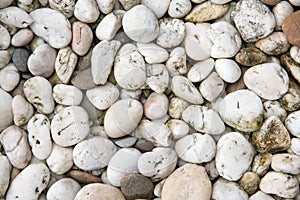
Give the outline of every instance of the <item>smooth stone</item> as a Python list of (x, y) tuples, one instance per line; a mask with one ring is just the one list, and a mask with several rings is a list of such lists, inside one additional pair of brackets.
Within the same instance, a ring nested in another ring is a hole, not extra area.
[(126, 135), (132, 132), (138, 125), (143, 115), (143, 108), (142, 104), (138, 101), (133, 99), (122, 99), (124, 100), (119, 100), (112, 105), (107, 111), (104, 118), (104, 128), (108, 136), (112, 138), (118, 138)]
[(91, 62), (91, 71), (94, 83), (98, 85), (99, 84), (105, 84), (111, 71), (117, 52), (121, 44), (119, 41), (114, 40), (110, 41), (104, 40), (99, 43), (94, 47), (92, 51)]
[(226, 95), (225, 97), (221, 102), (219, 108), (219, 113), (224, 122), (230, 126), (235, 128), (241, 131), (248, 132), (254, 131), (259, 129), (262, 123), (263, 119), (263, 106), (261, 100), (257, 95), (252, 92), (248, 90), (239, 90)]
[[(180, 44), (183, 40), (185, 36), (185, 26), (184, 22), (180, 19), (167, 18), (163, 18), (159, 20), (159, 33), (157, 37), (156, 43), (162, 47), (165, 48), (170, 48), (175, 47)], [(162, 2), (167, 2), (165, 1), (159, 1)], [(158, 4), (156, 3), (155, 3), (156, 5)]]
[(213, 3), (212, 1), (204, 1), (204, 2), (200, 4), (195, 6), (192, 10), (185, 18), (186, 22), (200, 23), (208, 21), (217, 19), (225, 15), (226, 13), (229, 9), (229, 5), (227, 4), (222, 5)]
[(243, 175), (239, 181), (239, 185), (248, 195), (252, 195), (253, 194), (257, 191), (259, 186), (260, 180), (259, 176), (256, 173), (252, 172), (247, 172), (243, 174)]
[(0, 25), (0, 49), (4, 50), (9, 48), (11, 39), (11, 37), (8, 31), (4, 26)]
[(218, 74), (219, 73), (213, 72), (210, 75), (202, 81), (199, 87), (200, 92), (204, 99), (205, 99), (210, 102), (212, 102), (218, 98), (224, 90), (224, 82)]
[(179, 97), (193, 104), (201, 104), (204, 102), (203, 98), (200, 93), (198, 89), (193, 85), (191, 81), (183, 76), (177, 75), (178, 76), (174, 76), (171, 81), (171, 89), (177, 97)]
[(0, 2), (0, 7), (1, 9), (7, 7), (14, 2), (12, 1), (14, 0), (4, 0)]
[(145, 85), (146, 79), (146, 67), (144, 59), (142, 55), (138, 52), (138, 48), (135, 45), (128, 43), (121, 47), (121, 48), (116, 56), (114, 66), (114, 74), (116, 82), (123, 88), (126, 89), (131, 90), (135, 90), (140, 88)]
[(282, 107), (287, 111), (293, 112), (294, 111), (298, 110), (300, 106), (300, 89), (298, 85), (298, 84), (291, 80), (290, 80), (289, 84), (289, 88), (287, 92), (287, 93), (284, 94), (279, 101)]
[(177, 162), (177, 156), (176, 151), (170, 148), (164, 148), (158, 147), (156, 148), (155, 148), (150, 152), (143, 153), (139, 158), (137, 163), (139, 172), (143, 175), (147, 177), (149, 177), (154, 181), (160, 180), (169, 176), (174, 170), (176, 166)]
[(96, 21), (100, 15), (100, 13), (96, 0), (78, 0), (75, 5), (74, 16), (80, 21), (86, 23), (92, 23)]
[(152, 119), (152, 120), (161, 118), (167, 114), (169, 102), (167, 96), (164, 94), (158, 94), (154, 92), (150, 94), (150, 95), (146, 100), (144, 104), (144, 114), (147, 118)]
[(105, 14), (109, 14), (112, 10), (113, 11), (115, 3), (115, 1), (113, 0), (96, 0), (97, 2), (97, 4), (101, 12)]
[[(233, 20), (238, 31), (245, 42), (254, 42), (269, 35), (269, 34), (273, 32), (276, 23), (275, 18), (273, 14), (268, 7), (258, 0), (250, 0), (246, 1), (244, 0), (237, 3), (235, 9), (231, 12), (231, 17)], [(257, 13), (254, 16), (253, 13)]]
[(142, 4), (149, 8), (150, 9), (151, 9), (158, 19), (164, 16), (164, 15), (167, 11), (169, 7), (170, 1), (171, 0), (160, 1), (156, 2), (151, 0), (141, 0), (141, 4)]
[(144, 56), (145, 61), (149, 64), (161, 63), (165, 62), (168, 58), (169, 56), (168, 52), (164, 49), (153, 43), (143, 44), (145, 43), (137, 43), (137, 47), (139, 52)]
[(27, 72), (28, 70), (27, 62), (30, 55), (31, 55), (31, 51), (25, 48), (15, 48), (15, 49), (12, 56), (12, 61), (15, 66), (19, 71), (23, 72)]
[(82, 56), (86, 54), (89, 50), (91, 46), (93, 39), (93, 32), (91, 28), (86, 24), (82, 22), (78, 21), (77, 21), (72, 24), (72, 41), (71, 45), (72, 49), (77, 55)]
[(180, 119), (182, 115), (182, 113), (189, 105), (190, 104), (186, 101), (182, 99), (177, 97), (173, 97), (172, 99), (171, 97), (169, 104), (168, 113), (170, 116), (171, 117), (175, 119)]
[(101, 183), (101, 179), (100, 178), (89, 173), (78, 170), (70, 170), (69, 173), (70, 177), (75, 180), (79, 182), (80, 183), (84, 184), (97, 183)]
[(51, 132), (52, 138), (56, 144), (57, 144), (63, 147), (66, 147), (74, 145), (80, 142), (86, 138), (89, 132), (89, 119), (87, 111), (85, 111), (82, 107), (78, 106), (70, 106), (64, 108), (54, 116), (51, 122)]
[(125, 137), (114, 139), (113, 141), (118, 147), (125, 148), (133, 147), (137, 141), (138, 139), (137, 137), (129, 136), (125, 136)]
[(40, 37), (48, 43), (51, 47), (59, 49), (65, 47), (70, 43), (72, 38), (71, 25), (67, 18), (60, 12), (59, 11), (48, 8), (41, 8), (35, 10), (30, 13), (30, 15), (34, 21), (32, 25), (30, 27), (34, 34)]
[(169, 74), (168, 70), (164, 64), (153, 64), (151, 65), (146, 65), (146, 84), (155, 92), (159, 94), (162, 94), (167, 88), (169, 84)]
[(1, 184), (0, 193), (0, 197), (4, 197), (9, 185), (10, 181), (10, 175), (12, 167), (9, 160), (6, 156), (2, 155), (0, 155), (0, 186)]
[(55, 63), (55, 71), (58, 77), (62, 83), (67, 84), (68, 84), (70, 80), (75, 68), (77, 64), (78, 58), (76, 54), (74, 53), (70, 47), (67, 47), (60, 49), (58, 52)]
[(12, 102), (12, 108), (14, 124), (18, 126), (21, 126), (27, 123), (32, 116), (33, 114), (33, 109), (32, 105), (28, 102), (27, 101), (24, 97), (20, 95), (17, 95), (13, 97)]
[(296, 80), (299, 85), (300, 81), (300, 65), (295, 61), (293, 59), (288, 53), (281, 55), (280, 60), (282, 66), (288, 71), (291, 76), (292, 77)]
[(207, 23), (200, 23), (194, 24), (190, 22), (186, 22), (188, 23), (185, 23), (186, 33), (185, 38), (183, 43), (186, 51), (187, 55), (194, 60), (199, 61), (205, 60), (209, 58), (211, 55), (213, 43), (212, 42), (208, 37), (207, 33), (211, 26), (211, 24)]
[(32, 152), (35, 157), (40, 160), (45, 160), (50, 154), (52, 150), (52, 141), (50, 135), (50, 122), (48, 118), (44, 115), (40, 114), (35, 114), (29, 121), (27, 125), (28, 135), (28, 140), (30, 145), (32, 149)]
[(268, 200), (276, 200), (270, 195), (266, 194), (261, 191), (257, 191), (256, 193), (250, 196), (249, 200), (263, 200), (261, 199)]
[(116, 153), (117, 149), (116, 145), (108, 139), (97, 136), (85, 140), (79, 143), (74, 147), (73, 152), (73, 156), (74, 164), (78, 167), (83, 170), (96, 170), (101, 169), (107, 166), (109, 162), (109, 161), (115, 153)]
[(287, 117), (285, 121), (285, 126), (291, 135), (295, 136), (299, 138), (300, 138), (300, 111), (297, 111), (290, 113)]
[(207, 108), (209, 107), (194, 105), (189, 105), (182, 113), (182, 119), (189, 124), (197, 131), (201, 132), (202, 133), (206, 133), (212, 135), (219, 135), (223, 133), (225, 129), (225, 127), (224, 123), (220, 117), (217, 112), (212, 109)]
[(27, 99), (38, 111), (39, 112), (43, 114), (49, 114), (53, 112), (54, 108), (54, 101), (52, 95), (52, 87), (50, 83), (47, 79), (44, 78), (39, 76), (35, 76), (25, 81), (23, 89), (24, 89), (24, 93)]
[(121, 186), (121, 181), (124, 176), (129, 174), (138, 173), (138, 159), (141, 155), (140, 151), (134, 148), (122, 148), (113, 155), (108, 164), (107, 171), (107, 177), (110, 184), (117, 187)]
[(252, 171), (256, 173), (261, 177), (267, 173), (270, 167), (272, 158), (272, 154), (270, 153), (265, 153), (263, 154), (257, 154), (254, 158), (253, 162), (252, 163)]
[(139, 100), (141, 96), (142, 92), (142, 90), (141, 89), (135, 90), (131, 90), (121, 89), (120, 94), (121, 92), (120, 97), (120, 99), (134, 99)]
[(178, 75), (182, 75), (187, 73), (188, 70), (186, 62), (186, 53), (184, 48), (180, 47), (176, 47), (171, 51), (170, 56), (166, 63), (166, 66), (168, 70), (171, 77)]
[(48, 190), (47, 193), (47, 200), (55, 200), (59, 199), (70, 200), (74, 200), (75, 197), (78, 192), (81, 188), (80, 184), (76, 181), (70, 178), (64, 178), (60, 180), (59, 180), (52, 185), (51, 186)]
[(229, 23), (224, 21), (222, 22), (218, 22), (211, 24), (210, 28), (207, 31), (207, 36), (212, 42), (213, 43), (211, 49), (211, 57), (216, 58), (229, 58), (235, 56), (238, 52), (241, 47), (242, 43), (240, 36), (237, 30)]
[(141, 138), (139, 138), (134, 147), (138, 149), (139, 151), (143, 153), (152, 151), (155, 147), (153, 143), (145, 139)]
[(299, 156), (300, 156), (300, 138), (292, 138), (291, 140), (291, 144), (290, 148), (293, 153)]
[[(27, 63), (28, 64), (28, 68), (31, 73), (36, 76), (42, 76), (46, 78), (50, 77), (54, 71), (55, 67), (55, 62), (57, 54), (56, 50), (49, 45), (47, 44), (43, 44), (38, 46), (30, 56)], [(44, 64), (47, 63), (46, 65)]]
[(8, 92), (12, 91), (18, 84), (20, 80), (20, 75), (18, 70), (16, 66), (12, 63), (9, 64), (0, 70), (0, 84), (1, 88)]
[(253, 133), (252, 138), (252, 142), (253, 144), (256, 148), (258, 152), (263, 153), (273, 153), (281, 151), (286, 150), (290, 147), (290, 138), (288, 130), (285, 127), (278, 117), (274, 116), (272, 116), (267, 119), (264, 122), (261, 127), (258, 131)]
[(214, 68), (215, 63), (214, 59), (210, 58), (207, 59), (199, 62), (198, 62), (193, 65), (188, 72), (187, 76), (189, 80), (190, 80), (193, 82), (199, 82), (203, 80), (211, 73)]
[(132, 8), (125, 13), (123, 17), (122, 22), (123, 29), (127, 36), (131, 39), (137, 42), (143, 43), (147, 43), (152, 41), (158, 36), (159, 30), (158, 22), (156, 17), (152, 11), (150, 9), (143, 5), (137, 5)]
[(248, 200), (248, 196), (246, 192), (240, 188), (238, 184), (234, 182), (232, 182), (222, 179), (218, 179), (217, 182), (214, 183), (212, 191), (212, 198), (215, 200), (231, 199)]
[(299, 5), (300, 7), (300, 3), (299, 0), (289, 0), (289, 2), (293, 5), (298, 7)]
[(156, 146), (166, 147), (170, 146), (171, 142), (172, 142), (171, 137), (172, 137), (170, 129), (163, 123), (153, 121), (143, 120), (139, 123), (138, 130), (141, 137), (151, 142)]
[(56, 174), (60, 175), (65, 173), (71, 169), (73, 165), (73, 155), (72, 157), (73, 152), (73, 148), (71, 147), (63, 147), (53, 143), (52, 150), (49, 156), (47, 157), (46, 162), (50, 170)]
[(295, 62), (300, 63), (300, 51), (299, 47), (295, 46), (292, 46), (290, 49), (290, 55), (293, 59)]
[(299, 29), (298, 28), (299, 24), (298, 20), (300, 16), (300, 11), (297, 11), (290, 14), (290, 15), (285, 18), (282, 25), (282, 29), (289, 43), (295, 46), (300, 46), (300, 40), (298, 39), (296, 34)]
[(181, 18), (188, 14), (191, 10), (192, 9), (192, 5), (190, 1), (188, 0), (172, 0), (169, 5), (168, 12), (169, 16), (173, 18)]
[(53, 97), (55, 101), (59, 104), (69, 106), (74, 105), (78, 105), (81, 103), (83, 96), (82, 91), (75, 87), (76, 86), (62, 84), (58, 84), (53, 87)]
[(277, 55), (282, 54), (288, 51), (290, 47), (290, 44), (289, 44), (285, 35), (283, 32), (274, 32), (265, 38), (258, 40), (255, 44), (255, 46), (265, 53), (269, 55)]
[(113, 39), (122, 25), (122, 20), (124, 13), (124, 11), (122, 10), (115, 10), (107, 15), (101, 20), (96, 29), (96, 37), (100, 40), (109, 40)]
[(32, 24), (33, 22), (33, 20), (29, 14), (19, 7), (11, 6), (0, 10), (0, 21), (7, 25), (19, 28), (25, 28)]
[[(0, 68), (1, 69), (7, 65), (10, 61), (12, 56), (11, 55), (9, 51), (10, 50), (4, 50), (0, 50)], [(0, 30), (1, 32), (1, 28), (0, 26)], [(0, 44), (1, 45), (1, 42), (0, 40)], [(0, 47), (0, 49), (1, 49), (1, 46)]]
[(13, 123), (13, 119), (12, 104), (12, 96), (8, 93), (2, 89), (0, 87), (0, 97), (1, 95), (0, 102), (0, 113), (2, 113), (0, 116), (0, 131), (2, 131), (7, 128), (7, 127)]
[(119, 189), (110, 185), (98, 183), (92, 183), (94, 184), (90, 184), (86, 185), (83, 187), (81, 189), (76, 195), (74, 200), (83, 200), (81, 199), (89, 200), (112, 199), (125, 200), (125, 198)]
[(127, 10), (128, 10), (137, 5), (141, 3), (141, 0), (133, 0), (127, 1), (129, 0), (119, 0), (119, 1), (124, 9)]
[(86, 92), (86, 95), (91, 103), (98, 109), (101, 110), (105, 110), (107, 109), (118, 100), (119, 96), (119, 92), (118, 88), (114, 85), (111, 83), (109, 82), (104, 85), (98, 86), (94, 88), (90, 89), (89, 88)]
[[(250, 166), (255, 154), (255, 150), (251, 144), (241, 133), (237, 132), (231, 132), (222, 136), (218, 141), (217, 145), (216, 162), (216, 166), (219, 173), (222, 177), (230, 181), (235, 181), (241, 178), (242, 176), (247, 170)], [(239, 158), (238, 160), (235, 158)]]
[(17, 32), (12, 38), (11, 40), (11, 44), (16, 47), (19, 47), (24, 46), (31, 42), (31, 39), (32, 41), (34, 34), (33, 36), (33, 32), (30, 29), (26, 28), (27, 29), (22, 29)]
[(179, 139), (185, 136), (189, 133), (189, 125), (187, 123), (182, 120), (176, 119), (172, 119), (168, 121), (167, 120), (166, 124), (169, 129), (170, 129), (173, 139)]
[(296, 178), (290, 175), (279, 172), (270, 171), (261, 179), (260, 186), (259, 186), (262, 191), (268, 194), (274, 194), (280, 197), (287, 198), (295, 198), (299, 192), (299, 184)]
[(268, 100), (270, 101), (266, 101), (263, 103), (264, 109), (264, 117), (265, 119), (272, 116), (276, 116), (280, 118), (281, 121), (284, 121), (286, 119), (287, 115), (287, 111), (282, 107), (278, 101), (272, 101)]
[(216, 144), (212, 137), (210, 135), (206, 134), (197, 133), (193, 133), (193, 134), (185, 136), (177, 141), (175, 144), (175, 149), (178, 156), (183, 160), (190, 163), (194, 163), (198, 164), (211, 161), (215, 156), (216, 152)]
[[(24, 169), (21, 173), (17, 175), (15, 179), (13, 179), (7, 192), (6, 198), (7, 200), (20, 199), (38, 199), (41, 194), (46, 188), (49, 182), (50, 178), (50, 172), (48, 168), (45, 164), (41, 163), (33, 163), (35, 164), (31, 164)], [(26, 187), (24, 187), (25, 182), (26, 183), (31, 183), (26, 185)]]
[(215, 62), (215, 69), (218, 74), (225, 82), (229, 83), (233, 83), (237, 81), (241, 76), (241, 70), (239, 66), (234, 60), (230, 59), (217, 59)]
[(3, 146), (5, 152), (11, 164), (15, 167), (19, 169), (22, 169), (26, 167), (29, 163), (32, 157), (31, 151), (28, 142), (27, 133), (22, 129), (14, 125), (10, 126), (4, 130), (2, 132), (0, 136), (0, 141)]
[(186, 164), (174, 171), (166, 180), (163, 186), (161, 197), (161, 199), (167, 200), (178, 199), (182, 198), (188, 200), (209, 200), (211, 196), (212, 190), (211, 183), (207, 174), (204, 167), (193, 164)]
[(121, 190), (124, 195), (128, 200), (143, 199), (148, 199), (152, 197), (154, 186), (150, 179), (146, 178), (146, 177), (139, 174), (129, 174), (125, 176), (124, 176), (121, 181)]
[(256, 48), (252, 47), (246, 47), (248, 48), (243, 48), (236, 54), (235, 59), (238, 63), (245, 66), (250, 66), (248, 67), (254, 66), (259, 64), (264, 63), (267, 61), (267, 57), (263, 52)]
[(48, 0), (49, 2), (49, 6), (53, 9), (57, 10), (61, 12), (68, 18), (69, 18), (74, 14), (75, 6), (75, 0), (61, 0), (63, 1), (57, 0)]
[(296, 175), (300, 173), (300, 156), (292, 154), (284, 153), (281, 153), (277, 154), (273, 154), (272, 157), (271, 167), (274, 171), (279, 172), (291, 174)]
[(282, 30), (282, 26), (285, 19), (287, 17), (293, 13), (294, 11), (294, 9), (291, 4), (287, 1), (280, 1), (273, 7), (272, 11), (275, 17), (276, 21), (275, 31), (276, 30)]
[(93, 77), (92, 75), (91, 68), (89, 67), (87, 68), (77, 72), (72, 78), (71, 81), (72, 85), (73, 85), (79, 89), (84, 90), (92, 89), (93, 88), (97, 86), (93, 81)]

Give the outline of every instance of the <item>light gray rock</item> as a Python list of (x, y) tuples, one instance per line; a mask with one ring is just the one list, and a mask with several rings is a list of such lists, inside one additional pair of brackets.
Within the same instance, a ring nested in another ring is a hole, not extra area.
[(267, 200), (276, 200), (271, 196), (270, 195), (263, 193), (265, 192), (259, 191), (256, 192), (256, 193), (250, 196), (249, 200), (260, 200), (262, 199)]
[(53, 97), (55, 101), (59, 104), (69, 106), (75, 105), (75, 106), (80, 104), (82, 100), (83, 96), (82, 92), (77, 87), (70, 85), (60, 84), (58, 84), (53, 87)]
[(96, 0), (97, 4), (99, 8), (102, 13), (107, 14), (111, 12), (114, 8), (115, 2), (115, 0)]
[(145, 43), (137, 43), (137, 47), (139, 52), (144, 56), (145, 60), (148, 64), (161, 63), (165, 62), (167, 60), (169, 56), (168, 52), (164, 49), (153, 43), (143, 44)]
[(0, 21), (7, 25), (19, 28), (25, 28), (32, 24), (33, 22), (33, 20), (29, 14), (27, 13), (22, 9), (18, 7), (12, 6), (5, 8), (0, 10)]
[(271, 167), (274, 171), (291, 174), (296, 175), (300, 173), (300, 156), (286, 153), (278, 153), (280, 154), (276, 154), (272, 155), (272, 158)]
[(96, 0), (78, 0), (75, 5), (74, 16), (80, 21), (86, 23), (92, 23), (96, 21), (100, 15), (100, 13)]
[(170, 56), (166, 63), (166, 66), (168, 69), (170, 76), (182, 75), (186, 74), (188, 70), (186, 62), (186, 53), (183, 47), (176, 47), (171, 51)]
[(0, 25), (0, 49), (4, 50), (9, 48), (10, 42), (11, 41), (11, 37), (8, 31), (4, 26)]
[(0, 97), (1, 95), (0, 102), (0, 113), (2, 113), (0, 116), (0, 131), (2, 131), (7, 128), (7, 127), (13, 123), (13, 119), (12, 104), (12, 96), (8, 93), (2, 89), (0, 87)]
[(59, 199), (70, 200), (74, 200), (75, 197), (78, 192), (81, 188), (80, 184), (76, 181), (70, 178), (63, 178), (54, 183), (48, 190), (47, 193), (47, 200), (55, 200)]
[(215, 63), (214, 60), (215, 59), (209, 58), (208, 59), (198, 62), (193, 65), (188, 72), (187, 76), (189, 80), (190, 80), (193, 82), (199, 82), (203, 80), (211, 73), (214, 68)]
[(18, 70), (14, 64), (12, 63), (11, 63), (7, 65), (2, 69), (0, 71), (0, 84), (1, 88), (9, 92), (13, 90), (18, 84), (20, 79), (20, 75)]
[(168, 14), (173, 18), (181, 18), (188, 14), (191, 10), (192, 9), (192, 5), (190, 1), (191, 0), (172, 0), (170, 3), (168, 11)]
[(74, 14), (75, 6), (75, 0), (48, 0), (49, 2), (49, 6), (53, 9), (57, 10), (61, 12), (68, 18), (69, 18)]
[(0, 197), (4, 197), (9, 185), (10, 181), (10, 175), (12, 167), (10, 163), (10, 162), (6, 156), (2, 155), (0, 155), (0, 186), (1, 184), (0, 191)]
[(170, 3), (170, 0), (160, 1), (156, 2), (151, 0), (141, 0), (141, 4), (145, 5), (146, 6), (153, 11), (156, 16), (158, 19), (162, 17), (167, 11)]
[(223, 179), (219, 179), (218, 181), (214, 183), (212, 193), (212, 198), (216, 200), (229, 199), (235, 199), (244, 200), (248, 200), (248, 196), (246, 192), (239, 187), (237, 183), (228, 181)]
[(224, 90), (224, 82), (218, 74), (219, 73), (213, 72), (210, 75), (202, 81), (199, 87), (201, 94), (207, 101), (212, 102), (218, 98)]
[(12, 108), (14, 124), (18, 126), (21, 126), (27, 123), (32, 116), (33, 114), (33, 109), (32, 105), (28, 102), (27, 101), (24, 97), (20, 95), (16, 95), (12, 100)]
[(150, 65), (146, 65), (146, 84), (154, 91), (159, 94), (162, 94), (167, 88), (169, 84), (169, 79), (170, 79), (168, 70), (164, 64), (154, 64)]
[(13, 36), (11, 40), (11, 44), (16, 47), (19, 47), (24, 46), (31, 42), (31, 39), (32, 41), (34, 34), (33, 36), (33, 32), (29, 29), (27, 28), (19, 30), (14, 36)]
[(280, 1), (273, 7), (272, 11), (276, 20), (276, 24), (275, 29), (278, 30), (282, 30), (282, 25), (285, 18), (294, 12), (294, 9), (291, 4), (287, 1)]
[(144, 115), (148, 118), (152, 120), (158, 119), (161, 118), (167, 114), (168, 106), (169, 102), (167, 96), (164, 94), (158, 94), (154, 92), (150, 94), (150, 95), (146, 100), (144, 104)]
[(14, 0), (4, 0), (0, 2), (0, 8), (4, 8), (9, 6), (13, 1)]
[[(4, 67), (10, 62), (11, 56), (10, 52), (8, 50), (4, 50), (0, 50), (0, 68), (1, 69)], [(1, 33), (1, 26), (0, 28), (0, 35)], [(0, 40), (0, 44), (1, 45), (1, 42)], [(0, 47), (0, 49), (1, 49), (1, 46)]]

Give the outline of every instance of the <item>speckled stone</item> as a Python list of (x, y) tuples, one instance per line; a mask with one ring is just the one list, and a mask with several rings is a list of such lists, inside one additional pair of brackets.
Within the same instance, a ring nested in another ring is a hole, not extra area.
[(23, 72), (27, 72), (28, 71), (27, 62), (28, 59), (31, 53), (28, 49), (24, 48), (16, 48), (14, 51), (12, 58), (12, 61), (19, 71)]
[(252, 47), (246, 47), (248, 48), (243, 48), (237, 53), (235, 57), (236, 61), (242, 65), (247, 66), (252, 66), (260, 64), (266, 62), (267, 58), (267, 57), (263, 52), (256, 48)]
[(79, 182), (80, 183), (84, 184), (97, 183), (101, 183), (101, 179), (98, 177), (91, 174), (90, 173), (78, 170), (70, 170), (69, 173), (70, 177)]
[(258, 175), (256, 173), (252, 172), (246, 172), (241, 178), (239, 181), (239, 183), (240, 187), (248, 193), (248, 195), (250, 195), (254, 194), (257, 190), (259, 186), (260, 179)]

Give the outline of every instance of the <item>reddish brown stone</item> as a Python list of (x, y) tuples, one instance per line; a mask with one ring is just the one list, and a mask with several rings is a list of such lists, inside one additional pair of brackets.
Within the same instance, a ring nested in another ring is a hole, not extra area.
[(267, 5), (273, 6), (279, 3), (281, 0), (261, 0), (261, 2)]
[(290, 43), (293, 45), (300, 47), (300, 10), (293, 13), (287, 17), (285, 19), (282, 26), (283, 31), (285, 34), (289, 43)]
[(86, 172), (85, 172), (78, 170), (71, 170), (69, 173), (70, 177), (71, 177), (75, 180), (79, 182), (84, 184), (97, 183), (101, 183), (101, 179), (100, 178)]

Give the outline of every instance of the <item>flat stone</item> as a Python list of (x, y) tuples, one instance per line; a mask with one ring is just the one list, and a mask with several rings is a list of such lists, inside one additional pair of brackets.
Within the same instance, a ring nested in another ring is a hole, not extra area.
[(91, 46), (93, 39), (93, 32), (91, 28), (86, 24), (79, 21), (72, 23), (72, 41), (71, 46), (73, 51), (77, 54), (81, 56), (85, 55), (89, 50)]
[(75, 87), (76, 86), (62, 84), (58, 84), (53, 87), (53, 97), (55, 101), (59, 104), (69, 106), (74, 105), (78, 105), (81, 103), (83, 96), (82, 91)]
[(150, 152), (143, 153), (139, 158), (137, 163), (139, 172), (143, 175), (147, 177), (149, 177), (154, 181), (160, 180), (167, 177), (172, 173), (176, 166), (177, 160), (177, 156), (176, 151), (170, 148), (164, 148), (158, 147), (156, 148), (155, 148)]
[(150, 179), (147, 178), (139, 174), (129, 174), (125, 176), (124, 176), (121, 181), (121, 190), (124, 195), (128, 200), (143, 199), (148, 199), (152, 197), (154, 186)]
[(246, 47), (248, 48), (243, 48), (236, 54), (235, 58), (238, 63), (245, 66), (254, 66), (259, 64), (264, 63), (267, 61), (267, 56), (262, 52), (258, 49), (253, 47)]
[(231, 16), (235, 24), (235, 25), (244, 41), (249, 42), (254, 42), (269, 35), (269, 34), (273, 32), (276, 23), (275, 18), (273, 14), (268, 7), (258, 0), (245, 0), (238, 2), (234, 10), (232, 11)]
[(265, 38), (258, 40), (255, 44), (255, 46), (265, 53), (269, 55), (277, 55), (282, 54), (286, 52), (290, 49), (290, 45), (284, 33), (282, 32), (274, 32)]
[[(251, 144), (241, 133), (237, 132), (231, 132), (222, 136), (218, 141), (217, 145), (216, 162), (216, 166), (219, 173), (222, 177), (230, 181), (235, 181), (241, 178), (242, 176), (247, 170), (250, 166), (255, 154), (255, 150)], [(239, 158), (238, 160), (235, 158)]]
[(73, 85), (79, 89), (83, 90), (87, 90), (93, 88), (97, 86), (93, 81), (93, 77), (92, 75), (91, 68), (89, 67), (87, 68), (77, 72), (72, 78), (71, 81), (72, 85)]
[(272, 155), (272, 158), (271, 167), (274, 171), (291, 174), (296, 175), (300, 173), (300, 156), (292, 154), (284, 153), (278, 153), (280, 154), (276, 154)]
[(66, 147), (74, 145), (80, 142), (86, 138), (89, 132), (89, 119), (88, 114), (82, 107), (78, 106), (70, 106), (64, 108), (54, 116), (51, 122), (51, 135), (55, 143), (61, 146)]
[(238, 184), (234, 182), (232, 182), (222, 179), (218, 179), (217, 182), (214, 183), (213, 188), (212, 194), (212, 198), (216, 200), (229, 199), (233, 198), (234, 199), (244, 200), (248, 200), (248, 196), (246, 192), (240, 188)]
[(178, 199), (178, 197), (188, 200), (198, 200), (200, 199), (205, 200), (209, 200), (211, 196), (212, 190), (212, 186), (204, 167), (193, 164), (186, 164), (174, 171), (166, 180), (163, 186), (161, 198), (165, 200)]
[(12, 101), (12, 108), (13, 114), (14, 124), (18, 126), (21, 126), (27, 123), (32, 116), (33, 114), (33, 106), (28, 102), (26, 100), (23, 96), (19, 95), (14, 96), (14, 97)]
[(33, 22), (33, 20), (29, 14), (19, 7), (11, 6), (0, 10), (0, 21), (7, 25), (19, 28), (25, 28), (32, 24)]
[(78, 0), (75, 5), (74, 16), (79, 20), (82, 22), (87, 23), (92, 23), (96, 21), (100, 15), (100, 11), (97, 4), (96, 0)]
[(300, 11), (295, 11), (297, 12), (294, 12), (285, 18), (282, 25), (282, 29), (287, 38), (288, 42), (293, 45), (300, 47), (300, 40), (296, 37), (295, 33), (299, 32), (298, 31), (299, 24), (298, 20), (300, 16)]
[(66, 47), (71, 41), (72, 38), (71, 25), (67, 18), (60, 12), (59, 11), (48, 8), (42, 8), (32, 11), (30, 14), (34, 22), (32, 23), (30, 27), (33, 32), (38, 36), (45, 40), (51, 46), (58, 49)]
[(32, 41), (34, 34), (33, 36), (33, 32), (30, 29), (26, 28), (24, 29), (22, 29), (17, 32), (12, 38), (11, 43), (13, 46), (18, 47), (24, 46), (31, 42), (31, 39)]
[(77, 193), (81, 188), (80, 184), (74, 180), (70, 178), (64, 178), (57, 181), (48, 189), (47, 194), (47, 200), (54, 200), (59, 199), (72, 200), (74, 199)]
[(290, 175), (278, 172), (270, 171), (261, 179), (260, 186), (259, 186), (262, 191), (268, 194), (274, 194), (280, 197), (287, 198), (295, 198), (299, 192), (299, 184), (296, 178)]
[(195, 6), (192, 10), (185, 18), (186, 21), (196, 23), (201, 23), (203, 22), (217, 19), (223, 16), (228, 11), (229, 7), (229, 5), (227, 4), (222, 5), (213, 3), (210, 1), (204, 1), (204, 2), (200, 4)]
[(263, 153), (273, 153), (285, 150), (289, 148), (290, 146), (290, 138), (289, 133), (283, 124), (278, 117), (274, 116), (272, 116), (267, 119), (266, 119), (261, 127), (258, 131), (253, 133), (252, 138), (252, 142), (253, 144), (256, 148), (258, 152)]
[(69, 173), (70, 177), (79, 182), (80, 183), (84, 184), (97, 183), (101, 183), (101, 179), (98, 177), (91, 174), (90, 173), (78, 170), (70, 170)]
[(98, 183), (92, 183), (94, 184), (89, 184), (83, 187), (76, 195), (74, 200), (83, 200), (81, 199), (90, 200), (108, 199), (112, 199), (125, 200), (125, 198), (119, 189), (110, 185)]

